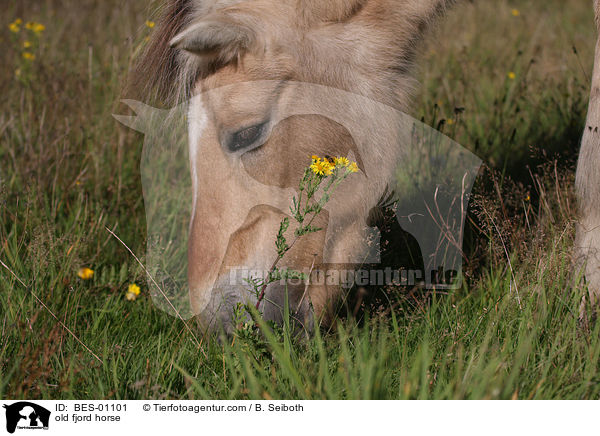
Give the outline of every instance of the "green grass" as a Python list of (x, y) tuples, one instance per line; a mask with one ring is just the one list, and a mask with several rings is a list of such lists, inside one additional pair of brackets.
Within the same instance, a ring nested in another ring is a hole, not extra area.
[[(146, 219), (139, 180), (142, 135), (117, 126), (110, 113), (125, 113), (117, 103), (132, 54), (151, 30), (143, 27), (148, 15), (146, 2), (51, 0), (14, 2), (2, 11), (0, 89), (4, 97), (0, 103), (0, 259), (7, 268), (0, 265), (0, 397), (33, 398), (315, 398), (436, 398), (599, 398), (600, 324), (591, 319), (577, 320), (583, 289), (571, 268), (574, 209), (572, 186), (574, 160), (584, 121), (595, 39), (589, 0), (530, 2), (481, 1), (458, 7), (427, 43), (419, 75), (423, 87), (415, 99), (413, 115), (437, 127), (484, 158), (491, 168), (480, 177), (470, 215), (469, 252), (464, 289), (424, 296), (397, 295), (386, 304), (367, 311), (360, 322), (345, 318), (333, 329), (299, 341), (282, 332), (262, 338), (240, 334), (234, 341), (198, 336), (197, 331), (156, 308), (148, 294), (143, 272), (125, 248), (105, 228), (113, 230), (140, 258), (145, 254)], [(24, 34), (12, 35), (6, 26), (17, 17), (46, 24), (34, 62), (22, 58)], [(124, 298), (128, 283), (142, 284), (143, 295), (133, 303)], [(93, 268), (96, 276), (88, 282), (76, 278), (81, 265)], [(63, 328), (49, 310), (78, 337), (85, 347)], [(517, 18), (510, 13), (514, 7), (522, 13)]]

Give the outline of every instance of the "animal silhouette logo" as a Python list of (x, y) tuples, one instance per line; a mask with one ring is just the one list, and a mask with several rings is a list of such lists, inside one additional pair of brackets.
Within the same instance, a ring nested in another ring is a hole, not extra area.
[(4, 405), (6, 417), (6, 428), (9, 433), (14, 433), (17, 428), (22, 429), (48, 429), (51, 412), (43, 407), (34, 403), (22, 401), (8, 405)]

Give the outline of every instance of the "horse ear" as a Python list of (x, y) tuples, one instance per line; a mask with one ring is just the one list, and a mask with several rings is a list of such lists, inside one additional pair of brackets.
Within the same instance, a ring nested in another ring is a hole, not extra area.
[(170, 41), (171, 47), (186, 51), (196, 55), (218, 59), (226, 63), (232, 61), (242, 53), (251, 49), (255, 45), (256, 36), (249, 26), (243, 24), (222, 13), (216, 13), (202, 18), (192, 23)]

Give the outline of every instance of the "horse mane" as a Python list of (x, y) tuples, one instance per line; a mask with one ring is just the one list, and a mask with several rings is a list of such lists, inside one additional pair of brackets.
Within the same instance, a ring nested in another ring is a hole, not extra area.
[[(298, 72), (298, 79), (336, 87), (368, 96), (393, 105), (407, 96), (413, 88), (412, 69), (418, 45), (427, 29), (436, 18), (444, 14), (446, 9), (457, 0), (277, 0), (282, 7), (295, 14), (295, 24), (300, 32), (312, 26), (318, 29), (328, 26), (358, 25), (355, 17), (360, 16), (365, 30), (364, 34), (336, 34), (342, 27), (328, 33), (322, 32), (323, 41), (312, 41), (313, 47), (295, 47), (298, 64), (306, 67), (304, 72)], [(171, 48), (171, 41), (197, 19), (233, 5), (242, 4), (248, 9), (251, 2), (240, 0), (165, 0), (160, 10), (156, 26), (148, 42), (136, 58), (128, 83), (128, 91), (150, 103), (161, 105), (175, 105), (189, 97), (194, 83), (201, 77), (209, 75), (223, 66), (223, 59), (192, 55), (184, 50)], [(356, 64), (337, 63), (334, 75), (329, 71), (321, 73), (321, 79), (311, 76), (318, 67), (318, 57), (325, 59), (329, 53), (339, 56), (346, 51), (352, 57), (351, 49), (363, 56), (360, 72), (356, 71)], [(235, 55), (230, 55), (226, 62), (235, 61)], [(266, 19), (277, 19), (275, 12)], [(264, 29), (257, 29), (254, 33), (259, 33)], [(347, 84), (354, 79), (355, 85)], [(357, 45), (365, 45), (361, 50)], [(391, 97), (385, 95), (399, 93)]]
[(191, 83), (180, 83), (179, 80), (183, 77), (182, 56), (178, 51), (171, 48), (169, 44), (170, 40), (183, 30), (190, 21), (194, 7), (195, 0), (166, 0), (158, 12), (157, 24), (148, 42), (141, 52), (134, 61), (133, 68), (129, 77), (127, 90), (153, 102), (161, 102), (165, 104), (172, 104), (176, 102), (181, 94), (185, 94)]

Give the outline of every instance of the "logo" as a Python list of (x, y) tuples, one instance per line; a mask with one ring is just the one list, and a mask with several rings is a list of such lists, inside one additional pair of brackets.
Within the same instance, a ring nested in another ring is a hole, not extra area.
[(51, 412), (43, 407), (33, 403), (21, 401), (10, 405), (2, 405), (6, 410), (6, 428), (9, 433), (14, 433), (16, 429), (31, 429), (29, 430), (42, 429), (47, 430), (49, 425), (50, 416)]

